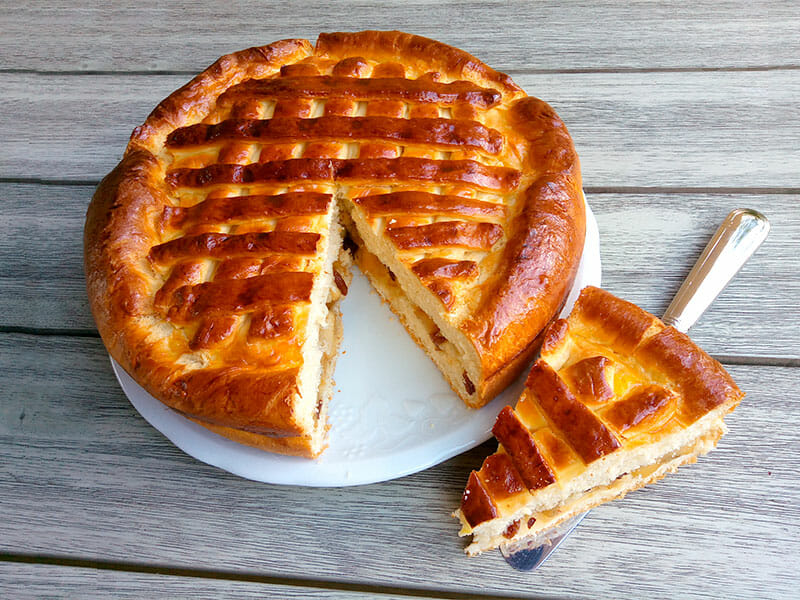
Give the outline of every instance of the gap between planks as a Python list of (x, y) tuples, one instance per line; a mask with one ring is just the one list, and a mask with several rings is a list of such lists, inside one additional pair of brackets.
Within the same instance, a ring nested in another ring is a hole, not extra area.
[[(800, 65), (789, 64), (787, 65), (740, 66), (705, 67), (699, 66), (677, 67), (587, 67), (550, 69), (546, 68), (514, 69), (507, 69), (506, 73), (513, 77), (521, 75), (579, 74), (674, 73), (738, 72), (794, 71), (800, 69)], [(193, 77), (200, 71), (155, 69), (148, 70), (55, 70), (16, 68), (0, 68), (0, 74), (25, 74), (45, 76), (101, 76), (118, 75), (139, 76), (160, 75)]]
[[(682, 195), (702, 194), (715, 195), (800, 195), (800, 188), (788, 187), (715, 187), (647, 186), (583, 186), (584, 192), (591, 194), (659, 194)], [(72, 186), (95, 187), (100, 183), (99, 179), (80, 180), (9, 177), (0, 177), (0, 184), (36, 185), (51, 186)]]
[[(99, 331), (92, 329), (67, 329), (12, 326), (0, 326), (0, 335), (25, 335), (39, 337), (57, 337), (100, 338)], [(711, 354), (712, 358), (723, 364), (730, 365), (758, 366), (769, 367), (800, 367), (800, 358), (769, 356), (742, 356)]]
[[(415, 589), (391, 586), (379, 586), (311, 579), (293, 579), (261, 575), (256, 573), (173, 567), (165, 565), (152, 565), (130, 562), (120, 562), (86, 559), (76, 559), (57, 556), (0, 553), (0, 562), (58, 566), (68, 568), (76, 568), (170, 576), (265, 584), (370, 594), (378, 596), (405, 596), (412, 598), (483, 600), (510, 600), (520, 596), (504, 596), (479, 594), (424, 588)], [(526, 598), (547, 598), (543, 596), (526, 596)]]

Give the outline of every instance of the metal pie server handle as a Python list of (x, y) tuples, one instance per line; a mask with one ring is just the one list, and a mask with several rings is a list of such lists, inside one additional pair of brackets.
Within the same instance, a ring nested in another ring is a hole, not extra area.
[(683, 332), (687, 332), (696, 322), (766, 238), (770, 228), (769, 223), (765, 216), (756, 211), (748, 209), (736, 209), (730, 213), (707, 245), (664, 314), (661, 320)]
[[(769, 220), (762, 214), (752, 209), (735, 209), (727, 216), (705, 248), (664, 314), (662, 321), (685, 333), (692, 327), (766, 238), (770, 228)], [(560, 531), (552, 538), (550, 543), (530, 548), (521, 540), (506, 547), (501, 546), (501, 551), (507, 562), (517, 570), (532, 571), (539, 567), (558, 547), (589, 512), (585, 512), (575, 517), (560, 527)]]

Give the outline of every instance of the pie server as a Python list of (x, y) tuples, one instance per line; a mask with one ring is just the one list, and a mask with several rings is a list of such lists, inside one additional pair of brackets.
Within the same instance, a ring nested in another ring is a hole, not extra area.
[[(762, 214), (752, 209), (735, 209), (727, 216), (705, 248), (664, 314), (661, 321), (685, 333), (690, 329), (767, 237), (770, 227), (769, 220)], [(513, 568), (522, 571), (532, 571), (538, 568), (561, 544), (588, 513), (588, 511), (564, 523), (547, 544), (532, 547), (523, 539), (499, 548), (505, 559)]]

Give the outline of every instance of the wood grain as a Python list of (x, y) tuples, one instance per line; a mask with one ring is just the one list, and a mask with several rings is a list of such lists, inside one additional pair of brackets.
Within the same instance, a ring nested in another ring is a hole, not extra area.
[[(56, 1), (4, 5), (0, 41), (0, 132), (0, 216), (6, 228), (0, 242), (0, 556), (0, 597), (10, 597), (388, 597), (619, 597), (728, 598), (795, 597), (800, 548), (797, 413), (800, 222), (800, 123), (797, 100), (800, 95), (800, 13), (793, 2), (615, 2), (417, 1), (381, 4), (364, 0), (208, 3), (139, 1), (98, 6)], [(513, 572), (496, 552), (468, 560), (450, 512), (457, 505), (468, 473), (495, 447), (490, 442), (425, 472), (392, 482), (346, 489), (314, 489), (251, 483), (196, 461), (174, 447), (135, 412), (116, 383), (86, 305), (80, 247), (84, 214), (95, 184), (119, 160), (130, 133), (160, 100), (224, 53), (289, 37), (315, 38), (319, 31), (403, 29), (459, 46), (512, 76), (532, 94), (549, 101), (567, 123), (581, 157), (585, 188), (600, 225), (605, 287), (660, 315), (717, 225), (731, 208), (747, 206), (764, 212), (773, 224), (769, 239), (691, 332), (695, 340), (726, 364), (748, 396), (728, 421), (731, 430), (714, 453), (665, 481), (595, 510), (536, 574)]]
[[(800, 255), (800, 229), (794, 197), (779, 195), (695, 194), (595, 194), (587, 195), (599, 222), (604, 287), (657, 314), (662, 314), (708, 240), (729, 211), (737, 207), (752, 207), (765, 213), (772, 220), (772, 230), (767, 241), (691, 332), (697, 342), (714, 355), (730, 357), (764, 357), (800, 360), (800, 340), (793, 329), (786, 326), (785, 316), (800, 311), (800, 282), (796, 274), (796, 256)], [(6, 233), (0, 240), (0, 327), (95, 332), (86, 297), (82, 264), (82, 232), (85, 209), (94, 190), (88, 186), (0, 184), (0, 217), (6, 224)]]
[(800, 222), (797, 218), (797, 200), (793, 196), (734, 194), (651, 194), (590, 194), (588, 198), (597, 217), (601, 238), (601, 255), (603, 263), (603, 287), (639, 305), (658, 316), (662, 315), (715, 231), (730, 211), (736, 208), (752, 208), (765, 214), (771, 220), (771, 231), (766, 241), (691, 330), (691, 336), (701, 346), (719, 358), (782, 358), (796, 361), (800, 356), (800, 344), (792, 328), (787, 326), (787, 315), (800, 311), (800, 281), (798, 277), (796, 256), (800, 255)]
[[(10, 562), (0, 562), (0, 589), (6, 597), (18, 600), (46, 598), (50, 600), (80, 598), (84, 600), (107, 598), (139, 600), (144, 596), (149, 599), (191, 598), (197, 600), (227, 598), (260, 598), (271, 597), (287, 599), (364, 600), (376, 597), (374, 593), (257, 581), (232, 581), (223, 573), (206, 573), (195, 576), (134, 572), (96, 568), (47, 564), (30, 564)], [(400, 600), (409, 596), (382, 593), (380, 597), (389, 600)]]
[[(528, 92), (550, 102), (568, 125), (581, 159), (584, 183), (588, 187), (724, 187), (800, 189), (800, 121), (797, 117), (796, 97), (800, 96), (800, 78), (794, 70), (759, 72), (638, 73), (526, 74), (515, 78)], [(0, 116), (0, 127), (5, 133), (4, 150), (0, 157), (0, 178), (30, 178), (61, 181), (98, 181), (118, 162), (131, 132), (163, 98), (188, 80), (187, 75), (93, 75), (79, 76), (0, 73), (0, 82), (6, 101)]]
[(755, 597), (768, 588), (773, 596), (791, 595), (796, 579), (785, 567), (800, 558), (798, 526), (796, 459), (800, 444), (794, 430), (796, 371), (788, 368), (732, 366), (730, 372), (749, 396), (729, 419), (730, 431), (713, 454), (654, 487), (595, 510), (552, 560), (535, 575), (512, 571), (496, 552), (468, 560), (450, 512), (457, 504), (468, 473), (492, 448), (491, 442), (424, 472), (392, 482), (352, 488), (320, 489), (265, 485), (240, 479), (191, 459), (176, 449), (134, 412), (117, 386), (98, 339), (0, 335), (0, 375), (7, 388), (0, 410), (0, 512), (0, 551), (189, 568), (415, 589), (434, 595), (445, 590), (499, 595), (604, 596)]
[(800, 17), (791, 2), (631, 2), (606, 1), (571, 3), (554, 2), (450, 1), (411, 0), (401, 3), (289, 1), (278, 4), (236, 0), (216, 9), (187, 1), (164, 3), (151, 0), (100, 6), (82, 6), (63, 1), (49, 2), (47, 11), (32, 3), (10, 3), (4, 10), (4, 33), (0, 41), (0, 51), (5, 68), (55, 70), (179, 70), (193, 72), (207, 66), (221, 54), (290, 37), (302, 37), (313, 40), (320, 31), (375, 29), (398, 29), (436, 38), (467, 50), (498, 68), (511, 71), (522, 69), (566, 70), (570, 69), (739, 68), (798, 65)]

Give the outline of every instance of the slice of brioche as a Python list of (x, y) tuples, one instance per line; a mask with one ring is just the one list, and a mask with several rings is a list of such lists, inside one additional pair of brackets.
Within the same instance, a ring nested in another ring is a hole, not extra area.
[(472, 556), (505, 544), (541, 545), (557, 535), (570, 518), (657, 480), (712, 449), (725, 431), (723, 418), (744, 396), (721, 365), (699, 348), (689, 338), (638, 307), (597, 288), (584, 288), (569, 319), (556, 321), (546, 332), (540, 360), (532, 367), (524, 391), (515, 408), (505, 407), (492, 430), (500, 444), (498, 451), (487, 458), (479, 471), (472, 471), (457, 515), (463, 526), (460, 535), (473, 535), (466, 552)]

